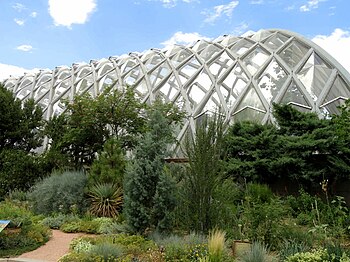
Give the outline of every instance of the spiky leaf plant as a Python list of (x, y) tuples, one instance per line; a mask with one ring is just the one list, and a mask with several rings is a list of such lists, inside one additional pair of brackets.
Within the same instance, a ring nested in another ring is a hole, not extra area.
[(114, 184), (110, 183), (97, 183), (91, 187), (89, 191), (89, 195), (91, 199), (91, 203), (90, 212), (94, 215), (101, 217), (116, 217), (119, 213), (120, 208), (122, 204), (123, 197), (122, 193), (122, 189)]

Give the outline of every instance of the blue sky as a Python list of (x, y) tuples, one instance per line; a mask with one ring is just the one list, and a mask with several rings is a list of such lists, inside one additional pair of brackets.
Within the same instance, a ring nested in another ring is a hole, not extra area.
[(22, 74), (23, 70), (37, 68), (47, 68), (51, 69), (59, 65), (70, 65), (75, 62), (88, 62), (92, 59), (97, 59), (136, 51), (140, 52), (150, 48), (162, 48), (166, 45), (175, 43), (188, 44), (200, 38), (213, 39), (223, 34), (240, 35), (250, 30), (255, 31), (261, 29), (276, 28), (285, 29), (299, 33), (313, 40), (323, 47), (342, 63), (350, 71), (350, 21), (349, 17), (350, 5), (350, 0), (194, 0), (13, 0), (0, 0), (0, 32), (1, 36), (0, 61), (0, 80), (10, 74)]

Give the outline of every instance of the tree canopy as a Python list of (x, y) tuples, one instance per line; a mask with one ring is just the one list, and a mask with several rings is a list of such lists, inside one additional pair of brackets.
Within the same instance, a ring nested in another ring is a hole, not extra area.
[(325, 180), (333, 182), (342, 178), (348, 178), (350, 173), (349, 148), (349, 142), (347, 130), (349, 128), (347, 104), (342, 110), (342, 114), (331, 119), (320, 119), (315, 113), (302, 113), (291, 106), (275, 104), (273, 113), (278, 126), (264, 125), (248, 122), (237, 123), (230, 127), (226, 136), (227, 164), (226, 175), (241, 179), (245, 179), (249, 181), (272, 182), (280, 178), (287, 178), (304, 185), (312, 184), (316, 185)]

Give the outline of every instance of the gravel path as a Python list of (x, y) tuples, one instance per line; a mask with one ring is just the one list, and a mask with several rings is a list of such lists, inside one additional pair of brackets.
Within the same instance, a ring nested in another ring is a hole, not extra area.
[(52, 230), (52, 236), (50, 240), (46, 244), (42, 246), (37, 249), (27, 253), (25, 253), (17, 258), (24, 259), (29, 259), (41, 261), (46, 262), (56, 262), (59, 258), (68, 253), (69, 249), (69, 245), (72, 240), (86, 234), (78, 233), (64, 233), (58, 230)]

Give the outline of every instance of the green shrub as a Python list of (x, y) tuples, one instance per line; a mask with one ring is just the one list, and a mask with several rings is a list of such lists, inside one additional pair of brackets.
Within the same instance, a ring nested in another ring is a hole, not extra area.
[(286, 262), (320, 262), (329, 261), (327, 252), (325, 249), (322, 249), (318, 250), (314, 250), (310, 252), (305, 252), (297, 253), (293, 255), (286, 258)]
[(84, 189), (87, 179), (84, 173), (80, 172), (75, 172), (67, 171), (63, 173), (55, 173), (36, 184), (30, 194), (29, 197), (33, 206), (33, 210), (37, 213), (48, 215), (54, 213), (62, 213), (67, 214), (73, 212), (83, 212), (86, 207), (86, 200), (84, 196)]
[(328, 257), (330, 261), (335, 262), (349, 262), (350, 260), (350, 250), (344, 247), (338, 242), (334, 243), (326, 243), (325, 246), (324, 246), (327, 251)]
[(80, 253), (86, 253), (90, 252), (93, 246), (90, 242), (84, 239), (83, 239), (80, 238), (75, 241), (74, 246), (71, 242), (71, 246), (73, 246), (72, 250), (75, 252)]
[(93, 255), (88, 253), (77, 253), (73, 252), (65, 255), (58, 260), (58, 262), (105, 262), (103, 258), (97, 255)]
[(49, 228), (39, 223), (38, 224), (38, 220), (29, 210), (22, 206), (18, 206), (10, 201), (5, 201), (0, 203), (0, 215), (1, 219), (10, 220), (12, 221), (9, 225), (9, 230), (6, 229), (0, 232), (0, 257), (11, 255), (18, 255), (24, 252), (32, 250), (38, 247), (48, 241), (50, 234)]
[(295, 244), (295, 245), (304, 246), (306, 250), (299, 250), (302, 251), (306, 251), (312, 247), (314, 243), (318, 240), (316, 235), (315, 234), (311, 234), (308, 230), (308, 228), (301, 226), (295, 224), (293, 220), (286, 222), (283, 225), (283, 230), (279, 230), (279, 238), (284, 241), (281, 241), (277, 248), (278, 250), (283, 249), (284, 245), (284, 244), (289, 242)]
[(208, 255), (208, 245), (204, 244), (200, 244), (192, 246), (188, 249), (187, 255), (187, 258), (191, 261), (199, 261), (207, 257), (209, 258)]
[(27, 201), (27, 192), (24, 191), (19, 189), (14, 189), (9, 192), (6, 198), (7, 199), (14, 202), (15, 201), (19, 202), (23, 202)]
[(99, 225), (100, 224), (91, 221), (87, 221), (79, 220), (80, 221), (75, 221), (68, 223), (63, 224), (60, 228), (60, 230), (66, 233), (76, 233), (80, 232), (89, 233), (95, 233), (98, 231)]
[(0, 200), (4, 198), (10, 191), (17, 190), (28, 190), (32, 186), (44, 175), (43, 165), (41, 161), (40, 157), (31, 155), (24, 151), (20, 150), (0, 150)]
[(262, 262), (269, 261), (268, 256), (268, 251), (266, 247), (262, 244), (258, 242), (254, 242), (252, 245), (250, 250), (245, 253), (241, 259), (244, 262)]
[(100, 257), (103, 257), (104, 261), (107, 261), (113, 259), (119, 258), (124, 254), (124, 250), (123, 249), (120, 245), (109, 243), (99, 243), (99, 244), (92, 246), (89, 252), (92, 255), (96, 255)]
[(115, 235), (110, 238), (109, 239), (114, 243), (121, 245), (125, 250), (128, 254), (133, 254), (131, 255), (137, 256), (149, 249), (151, 249), (155, 247), (155, 243), (152, 241), (148, 240), (143, 237), (138, 235), (134, 235), (118, 234), (119, 235)]
[(9, 223), (8, 227), (13, 228), (26, 226), (31, 224), (32, 222), (32, 218), (33, 214), (27, 209), (24, 207), (19, 206), (9, 201), (4, 201), (0, 203), (0, 216), (1, 220), (11, 220), (10, 225)]
[[(95, 237), (82, 237), (78, 239), (73, 240), (70, 245), (71, 255), (78, 252), (79, 249), (83, 254), (86, 250), (90, 250), (90, 253), (101, 258), (107, 254), (111, 255), (109, 251), (113, 247), (119, 250), (115, 254), (114, 252), (113, 259), (117, 256), (121, 256), (121, 254), (125, 254), (125, 257), (131, 258), (122, 261), (132, 261), (133, 258), (139, 257), (151, 250), (156, 250), (156, 246), (154, 242), (146, 239), (141, 236), (131, 235), (120, 234), (116, 235), (103, 235)], [(91, 250), (90, 249), (90, 244), (92, 245)], [(67, 258), (65, 261), (69, 261)]]
[(268, 186), (264, 184), (249, 183), (245, 191), (245, 196), (246, 200), (255, 203), (268, 203), (273, 199), (275, 198), (274, 194)]
[(195, 261), (194, 257), (198, 258), (207, 256), (208, 251), (207, 242), (207, 238), (202, 235), (193, 233), (185, 236), (180, 236), (172, 234), (167, 236), (164, 236), (158, 233), (152, 233), (151, 237), (157, 244), (157, 245), (165, 250), (165, 261)]
[(310, 195), (303, 190), (300, 190), (298, 197), (290, 196), (287, 197), (287, 202), (291, 208), (293, 216), (297, 219), (298, 224), (312, 227), (311, 231), (315, 233), (323, 236), (323, 238), (332, 237), (338, 238), (344, 236), (347, 232), (350, 225), (349, 212), (344, 198), (340, 196), (336, 196), (332, 199), (327, 198), (327, 202), (322, 201), (319, 197)]
[[(220, 228), (226, 232), (227, 238), (240, 239), (240, 234), (239, 229), (237, 226), (239, 223), (238, 217), (239, 209), (239, 205), (238, 205), (243, 197), (243, 191), (240, 185), (232, 181), (232, 179), (225, 179), (222, 183), (218, 185), (215, 190), (213, 199), (212, 204), (215, 214), (216, 219), (215, 221), (216, 227)], [(181, 213), (179, 213), (179, 219), (181, 219)]]
[(104, 234), (117, 234), (121, 233), (128, 234), (132, 233), (132, 228), (126, 223), (125, 222), (121, 223), (118, 221), (113, 221), (113, 222), (106, 224), (100, 226), (99, 233)]
[(286, 240), (282, 242), (279, 248), (279, 255), (280, 261), (285, 261), (286, 258), (300, 252), (306, 252), (310, 250), (310, 247), (306, 244), (303, 242), (296, 242), (288, 240)]
[(52, 229), (59, 229), (63, 224), (73, 222), (79, 220), (79, 219), (77, 216), (68, 214), (68, 215), (59, 213), (61, 214), (47, 217), (43, 219), (41, 223), (46, 226), (50, 227)]
[(261, 203), (255, 203), (245, 202), (242, 207), (241, 220), (242, 228), (242, 232), (243, 236), (253, 241), (258, 241), (263, 242), (275, 249), (278, 245), (280, 241), (279, 237), (284, 228), (284, 220), (287, 215), (288, 210), (281, 200), (277, 199), (273, 199), (269, 202)]
[(317, 196), (313, 196), (306, 192), (301, 188), (297, 197), (293, 196), (288, 196), (286, 200), (291, 208), (292, 214), (296, 219), (297, 217), (297, 222), (301, 225), (308, 225), (313, 226), (315, 221), (317, 223), (322, 223), (320, 214), (327, 209), (324, 202)]
[(81, 226), (81, 221), (74, 221), (72, 222), (66, 223), (62, 225), (61, 225), (60, 229), (62, 232), (69, 233), (73, 233), (82, 232), (81, 230), (82, 224)]

